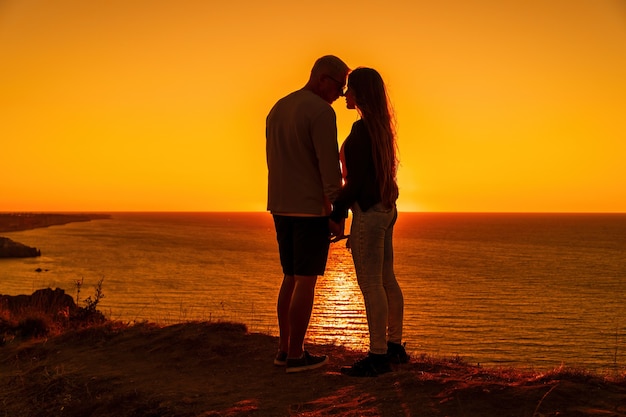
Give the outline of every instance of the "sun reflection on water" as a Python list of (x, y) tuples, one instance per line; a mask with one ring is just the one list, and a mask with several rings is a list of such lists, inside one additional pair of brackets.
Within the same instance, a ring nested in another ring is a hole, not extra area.
[(318, 278), (316, 289), (316, 300), (307, 335), (308, 340), (315, 343), (343, 345), (358, 349), (367, 349), (369, 337), (362, 295), (357, 283), (351, 254), (343, 242), (331, 244), (325, 275)]

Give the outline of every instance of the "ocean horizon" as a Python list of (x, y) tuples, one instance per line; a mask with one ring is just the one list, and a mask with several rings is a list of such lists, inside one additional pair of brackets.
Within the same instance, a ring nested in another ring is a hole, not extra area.
[[(502, 213), (400, 212), (395, 232), (396, 275), (405, 295), (405, 338), (408, 350), (418, 355), (459, 356), (471, 363), (544, 369), (564, 364), (594, 369), (624, 368), (626, 361), (624, 296), (626, 292), (626, 213)], [(275, 302), (282, 277), (271, 216), (268, 212), (79, 212), (109, 214), (112, 218), (1, 234), (42, 251), (40, 258), (0, 260), (0, 293), (12, 295), (31, 293), (38, 288), (61, 288), (76, 297), (76, 281), (85, 280), (80, 295), (82, 299), (92, 294), (94, 284), (103, 279), (102, 311), (111, 319), (133, 322), (146, 320), (166, 324), (194, 320), (228, 320), (244, 322), (250, 330), (276, 334)], [(311, 342), (340, 344), (359, 349), (367, 349), (367, 329), (360, 291), (357, 286), (350, 254), (343, 241), (331, 245), (326, 274), (318, 280), (315, 306), (308, 336)]]

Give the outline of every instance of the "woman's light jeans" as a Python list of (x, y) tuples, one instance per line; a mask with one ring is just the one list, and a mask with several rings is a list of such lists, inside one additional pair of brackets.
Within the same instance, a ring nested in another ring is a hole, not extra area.
[(387, 354), (387, 341), (401, 343), (402, 337), (404, 299), (402, 292), (397, 282), (394, 271), (393, 246), (393, 231), (397, 218), (397, 210), (395, 206), (389, 209), (377, 204), (365, 212), (361, 211), (360, 206), (356, 203), (352, 206), (353, 216), (350, 234), (350, 244), (358, 283), (363, 295), (370, 337), (370, 352), (376, 354)]

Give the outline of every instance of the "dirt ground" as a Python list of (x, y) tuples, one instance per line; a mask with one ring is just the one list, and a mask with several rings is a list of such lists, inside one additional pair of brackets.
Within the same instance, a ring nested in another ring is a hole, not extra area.
[(307, 346), (312, 353), (324, 353), (330, 355), (330, 363), (323, 368), (299, 374), (286, 374), (284, 369), (272, 365), (278, 339), (268, 335), (248, 333), (244, 325), (225, 323), (187, 323), (164, 327), (148, 324), (130, 326), (109, 322), (102, 325), (43, 339), (26, 341), (8, 340), (0, 349), (0, 417), (67, 416), (71, 417), (228, 416), (466, 416), (496, 417), (517, 416), (626, 416), (626, 379), (623, 375), (613, 377), (593, 375), (583, 371), (560, 369), (545, 373), (533, 373), (510, 369), (487, 369), (466, 364), (458, 359), (435, 359), (421, 356), (413, 351), (411, 363), (399, 366), (395, 372), (375, 378), (349, 378), (338, 372), (342, 365), (350, 364), (363, 354), (335, 346)]

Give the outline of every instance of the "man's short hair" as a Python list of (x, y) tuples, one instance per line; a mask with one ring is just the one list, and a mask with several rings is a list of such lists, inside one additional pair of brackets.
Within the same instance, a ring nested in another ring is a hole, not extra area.
[(337, 79), (343, 79), (350, 70), (348, 66), (339, 58), (333, 55), (326, 55), (317, 59), (311, 71), (311, 76), (316, 76), (326, 74), (331, 76)]

